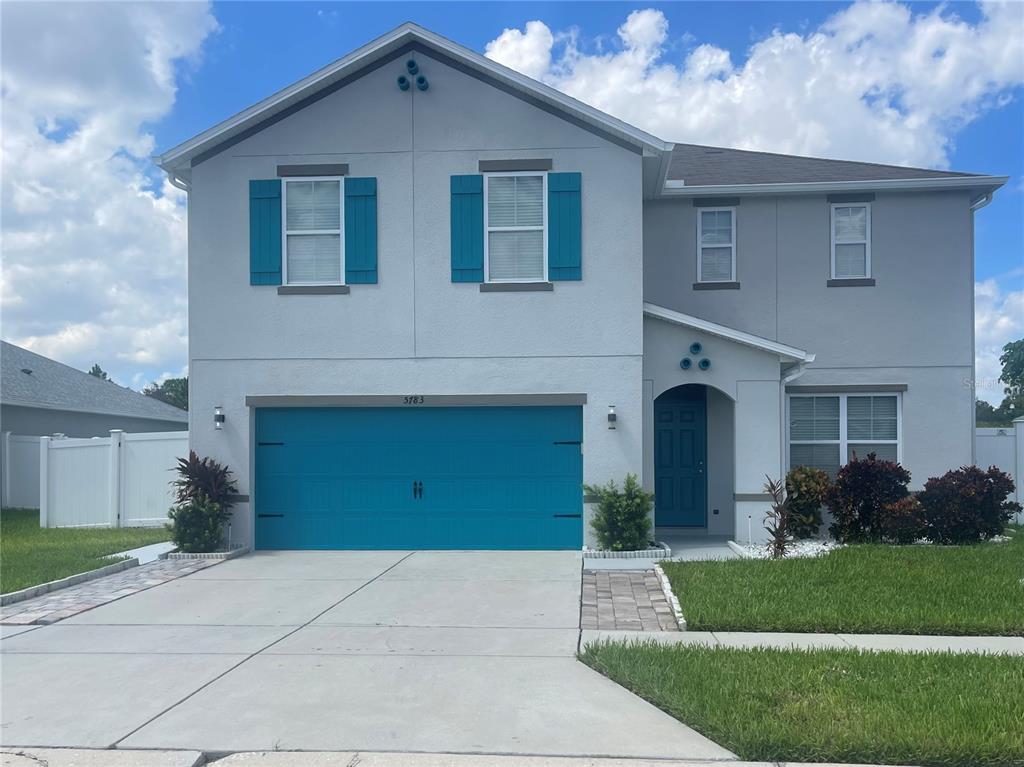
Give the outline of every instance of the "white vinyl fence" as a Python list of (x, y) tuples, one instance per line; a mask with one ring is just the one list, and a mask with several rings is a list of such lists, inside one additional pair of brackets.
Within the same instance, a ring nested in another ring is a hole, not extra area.
[(0, 504), (4, 507), (14, 507), (37, 508), (39, 504), (39, 437), (18, 435), (3, 431), (0, 443), (0, 465), (2, 472), (0, 479)]
[[(1014, 421), (1013, 426), (998, 428), (977, 428), (975, 439), (975, 464), (983, 469), (994, 465), (1013, 477), (1016, 487), (1016, 500), (1024, 505), (1024, 450), (1024, 417)], [(1018, 516), (1018, 522), (1024, 522), (1024, 513)]]
[(188, 432), (128, 433), (112, 429), (110, 437), (82, 439), (39, 437), (39, 494), (40, 526), (45, 527), (109, 527), (154, 526), (164, 524), (173, 499), (170, 483), (177, 458), (188, 456)]

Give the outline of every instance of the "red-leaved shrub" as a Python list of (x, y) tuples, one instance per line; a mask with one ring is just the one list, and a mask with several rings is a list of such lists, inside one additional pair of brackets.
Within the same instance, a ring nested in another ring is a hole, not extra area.
[(885, 505), (882, 509), (877, 521), (884, 542), (900, 545), (908, 545), (925, 536), (925, 522), (921, 503), (912, 495), (907, 495), (894, 502)]
[(862, 460), (856, 456), (838, 471), (836, 478), (826, 495), (826, 503), (834, 518), (829, 531), (836, 540), (846, 543), (880, 541), (884, 535), (879, 523), (884, 506), (894, 503), (907, 496), (910, 473), (897, 463), (878, 459), (874, 453), (870, 453)]
[(930, 478), (917, 498), (922, 505), (927, 537), (935, 543), (948, 544), (972, 543), (1000, 534), (1013, 515), (1021, 511), (1021, 505), (1008, 499), (1015, 489), (1013, 479), (993, 465), (987, 471), (974, 466), (966, 466), (948, 472), (942, 476)]

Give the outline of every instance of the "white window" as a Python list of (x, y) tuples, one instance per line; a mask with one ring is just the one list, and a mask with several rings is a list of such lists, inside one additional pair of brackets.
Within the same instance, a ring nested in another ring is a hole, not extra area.
[(283, 219), (284, 283), (294, 285), (342, 284), (343, 268), (342, 205), (343, 179), (335, 177), (318, 177), (284, 181), (283, 200), (284, 214)]
[(831, 270), (833, 279), (846, 279), (869, 278), (871, 269), (870, 236), (871, 226), (870, 204), (831, 204)]
[(825, 394), (821, 395), (790, 395), (788, 399), (789, 407), (789, 468), (803, 465), (823, 469), (834, 477), (839, 468), (856, 454), (859, 459), (874, 452), (880, 460), (901, 461), (901, 399), (899, 394)]
[(487, 282), (539, 282), (546, 280), (547, 262), (547, 239), (546, 235), (547, 215), (545, 202), (547, 181), (546, 174), (525, 173), (490, 174), (485, 176), (484, 197), (486, 216), (485, 256)]
[(728, 208), (701, 208), (698, 213), (698, 273), (697, 278), (698, 282), (735, 282), (736, 228), (736, 208)]

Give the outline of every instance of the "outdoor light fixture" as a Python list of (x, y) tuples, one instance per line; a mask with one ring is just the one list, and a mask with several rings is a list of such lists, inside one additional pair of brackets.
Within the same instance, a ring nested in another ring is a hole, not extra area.
[(215, 406), (214, 411), (214, 426), (215, 430), (222, 430), (225, 421), (225, 417), (222, 406)]
[(612, 430), (616, 429), (616, 422), (617, 418), (614, 405), (609, 405), (608, 410), (607, 418), (608, 424), (608, 428)]

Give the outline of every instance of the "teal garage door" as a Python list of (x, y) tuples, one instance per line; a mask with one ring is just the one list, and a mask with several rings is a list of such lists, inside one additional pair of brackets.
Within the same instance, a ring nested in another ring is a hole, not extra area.
[(582, 412), (580, 407), (485, 407), (451, 408), (412, 407), (408, 408), (274, 408), (256, 410), (255, 498), (257, 549), (579, 549), (582, 544)]

